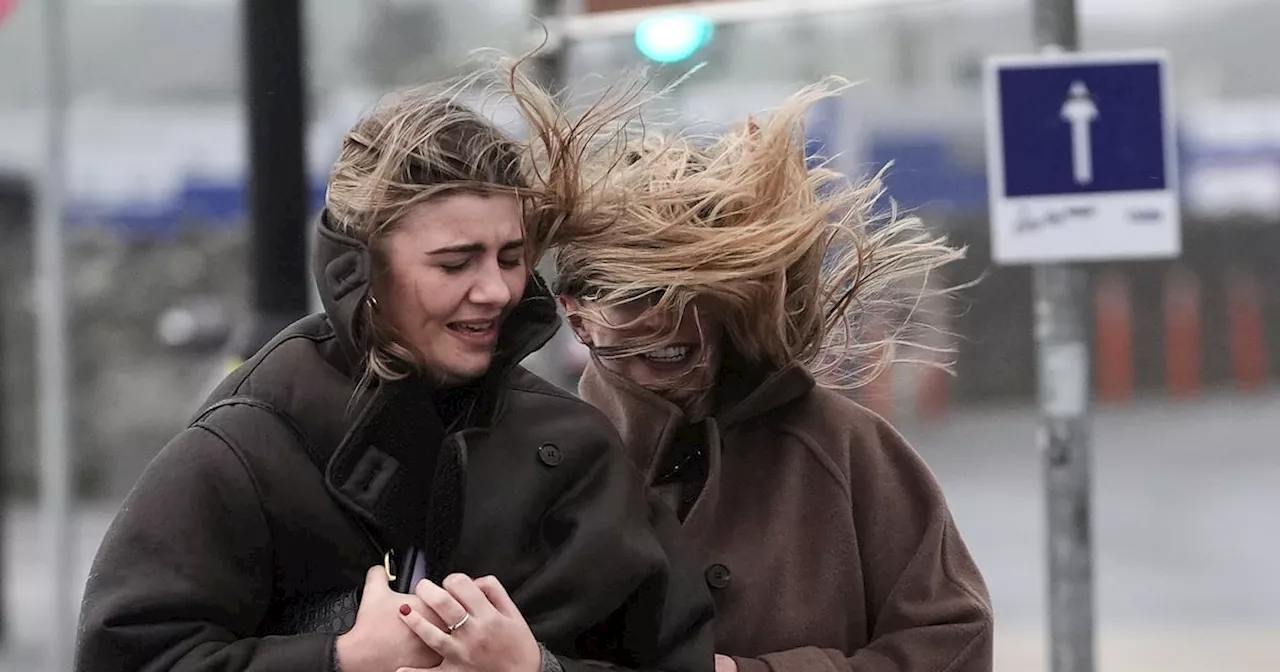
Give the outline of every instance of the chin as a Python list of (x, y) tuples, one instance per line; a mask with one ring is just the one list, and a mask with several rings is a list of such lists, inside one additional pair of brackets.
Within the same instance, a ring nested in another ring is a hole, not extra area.
[(492, 364), (493, 356), (487, 356), (483, 358), (468, 358), (464, 361), (460, 360), (451, 362), (440, 368), (448, 382), (457, 384), (469, 382), (480, 378), (488, 371)]

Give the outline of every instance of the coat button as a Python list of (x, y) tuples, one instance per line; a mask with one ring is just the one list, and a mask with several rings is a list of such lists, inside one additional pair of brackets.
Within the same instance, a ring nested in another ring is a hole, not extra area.
[(709, 586), (715, 589), (723, 589), (729, 586), (731, 575), (730, 571), (724, 564), (713, 564), (706, 570), (705, 575), (706, 580)]
[(540, 459), (545, 465), (553, 467), (559, 465), (563, 459), (562, 451), (554, 444), (548, 443), (542, 445), (538, 450), (538, 454)]

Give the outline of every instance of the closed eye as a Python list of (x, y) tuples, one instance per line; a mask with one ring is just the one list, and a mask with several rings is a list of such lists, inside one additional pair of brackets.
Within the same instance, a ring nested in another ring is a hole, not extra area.
[[(464, 270), (471, 265), (474, 258), (469, 259), (455, 263), (442, 263), (438, 265), (448, 273), (456, 273)], [(498, 261), (499, 266), (504, 269), (513, 269), (521, 267), (524, 261), (523, 256), (518, 256), (513, 258), (499, 258)]]
[[(448, 258), (452, 263), (440, 262), (438, 266), (448, 273), (456, 273), (465, 270), (477, 256), (483, 254), (485, 248), (482, 244), (473, 243), (442, 248), (428, 252), (428, 256), (437, 257), (444, 255), (451, 255), (465, 254), (465, 258), (460, 259), (456, 257)], [(506, 269), (513, 269), (522, 266), (524, 262), (524, 239), (516, 239), (505, 242), (499, 250), (498, 262), (500, 267)]]
[(468, 257), (460, 260), (451, 260), (453, 263), (440, 262), (439, 266), (447, 272), (458, 272), (463, 270), (472, 262), (472, 257)]

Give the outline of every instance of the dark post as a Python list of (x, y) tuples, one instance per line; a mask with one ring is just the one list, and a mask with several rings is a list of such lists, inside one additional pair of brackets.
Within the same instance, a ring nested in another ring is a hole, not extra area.
[(307, 261), (307, 233), (309, 214), (308, 182), (305, 153), (307, 122), (303, 63), (302, 0), (246, 0), (242, 2), (246, 72), (245, 88), (249, 137), (249, 168), (248, 181), (252, 320), (238, 337), (234, 354), (247, 359), (281, 329), (308, 313), (309, 275)]
[[(0, 174), (0, 233), (5, 234), (7, 240), (20, 244), (30, 239), (34, 213), (34, 196), (30, 182), (15, 175)], [(7, 421), (11, 414), (8, 392), (8, 368), (4, 365), (8, 357), (7, 347), (9, 343), (5, 333), (5, 320), (8, 316), (9, 307), (0, 302), (0, 529), (5, 529), (9, 503), (9, 487), (11, 474), (8, 468), (9, 428)], [(9, 643), (10, 632), (8, 614), (4, 608), (0, 607), (0, 648)], [(0, 577), (5, 575), (6, 535), (0, 534)], [(0, 287), (8, 287), (13, 278), (12, 272), (0, 271)], [(6, 582), (0, 580), (0, 605), (6, 604)]]
[(556, 34), (557, 27), (552, 24), (562, 16), (562, 4), (560, 0), (534, 0), (534, 17), (543, 23), (535, 25), (535, 36), (541, 37), (541, 32), (544, 26), (549, 31), (547, 43), (537, 54), (533, 60), (536, 71), (536, 80), (541, 86), (558, 95), (563, 87), (565, 52), (568, 46), (565, 36)]

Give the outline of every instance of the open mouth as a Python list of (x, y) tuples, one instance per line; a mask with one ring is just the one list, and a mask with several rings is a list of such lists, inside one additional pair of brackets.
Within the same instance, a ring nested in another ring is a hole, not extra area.
[(494, 319), (487, 320), (474, 320), (453, 322), (448, 324), (447, 328), (459, 335), (469, 339), (479, 339), (483, 340), (496, 337), (498, 329), (498, 322)]
[(665, 365), (672, 365), (685, 363), (694, 355), (695, 347), (691, 345), (671, 345), (641, 354), (640, 357), (649, 362)]

